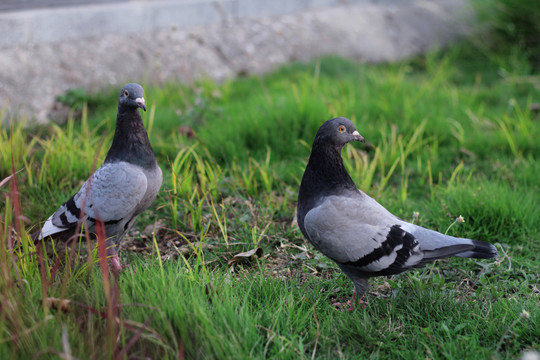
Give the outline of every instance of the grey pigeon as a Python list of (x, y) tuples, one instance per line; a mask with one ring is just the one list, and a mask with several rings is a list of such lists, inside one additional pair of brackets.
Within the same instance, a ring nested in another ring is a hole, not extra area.
[(453, 256), (469, 258), (493, 258), (498, 256), (496, 248), (487, 242), (449, 236), (404, 221), (393, 215), (375, 200), (357, 188), (344, 166), (341, 155), (341, 149), (347, 142), (364, 140), (350, 120), (342, 117), (326, 121), (319, 129), (316, 135), (309, 160), (299, 190), (297, 209), (297, 221), (302, 233), (313, 246), (335, 262), (354, 284), (353, 304), (356, 294), (360, 299), (369, 288), (368, 279), (372, 277), (397, 274), (412, 268), (419, 267), (434, 260)]
[(112, 270), (120, 271), (121, 267), (118, 255), (118, 248), (123, 238), (133, 224), (137, 216), (150, 206), (157, 194), (162, 182), (162, 172), (157, 162), (138, 109), (146, 110), (142, 86), (133, 83), (125, 85), (120, 92), (115, 134), (103, 165), (94, 172), (77, 193), (66, 202), (52, 215), (47, 219), (39, 233), (35, 234), (35, 240), (41, 240), (49, 237), (66, 240), (73, 237), (82, 224), (92, 233), (98, 220), (103, 222), (106, 235), (107, 254), (111, 260)]

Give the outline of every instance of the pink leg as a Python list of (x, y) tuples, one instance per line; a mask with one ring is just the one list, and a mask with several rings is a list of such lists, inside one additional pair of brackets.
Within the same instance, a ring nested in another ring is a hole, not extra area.
[(117, 254), (115, 254), (110, 258), (111, 270), (114, 272), (118, 273), (122, 271), (122, 267), (120, 263), (120, 260)]
[(366, 303), (368, 302), (364, 301), (365, 297), (365, 294), (361, 296), (358, 296), (356, 291), (353, 291), (353, 294), (351, 299), (349, 303), (353, 306), (351, 307), (355, 307), (358, 302), (358, 305), (363, 304), (368, 304)]

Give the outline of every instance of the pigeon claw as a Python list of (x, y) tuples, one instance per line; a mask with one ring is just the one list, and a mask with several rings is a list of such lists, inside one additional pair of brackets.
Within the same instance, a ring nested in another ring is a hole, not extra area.
[(363, 296), (360, 299), (354, 291), (353, 294), (352, 298), (345, 303), (342, 303), (334, 299), (332, 300), (332, 304), (336, 310), (343, 311), (352, 311), (357, 305), (367, 305), (366, 301), (362, 300)]

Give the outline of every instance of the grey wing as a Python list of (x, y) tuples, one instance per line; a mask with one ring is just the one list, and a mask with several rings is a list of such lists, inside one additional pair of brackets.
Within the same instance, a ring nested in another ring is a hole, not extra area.
[[(320, 204), (308, 212), (304, 219), (304, 226), (310, 242), (323, 253), (338, 263), (356, 267), (360, 271), (374, 275), (395, 274), (412, 267), (421, 262), (423, 258), (423, 253), (413, 235), (403, 229), (399, 220), (371, 198), (367, 199), (355, 197), (328, 196)], [(368, 196), (362, 193), (361, 196)]]
[(119, 222), (128, 217), (133, 216), (147, 189), (147, 178), (140, 168), (129, 163), (121, 162), (119, 163), (108, 163), (99, 168), (83, 185), (81, 189), (55, 212), (45, 223), (41, 232), (41, 238), (76, 226), (81, 216), (81, 209), (84, 209), (84, 215), (82, 219), (90, 229), (97, 219), (109, 224)]
[[(437, 259), (453, 256), (462, 256), (467, 257), (474, 253), (474, 257), (480, 257), (484, 256), (489, 257), (496, 253), (496, 249), (493, 247), (480, 242), (468, 239), (458, 238), (450, 236), (412, 224), (405, 222), (392, 214), (374, 199), (358, 189), (357, 195), (350, 198), (354, 201), (350, 206), (356, 208), (356, 216), (360, 218), (366, 223), (379, 226), (386, 225), (395, 229), (387, 235), (388, 241), (392, 237), (401, 236), (394, 226), (397, 225), (405, 232), (403, 235), (404, 239), (412, 237), (419, 246), (420, 251), (423, 253), (423, 258), (418, 265)], [(404, 266), (414, 266), (417, 259), (414, 255), (409, 261), (405, 262)], [(405, 249), (402, 248), (400, 255), (404, 255)], [(406, 243), (405, 248), (411, 242), (404, 240)]]
[[(457, 238), (450, 236), (412, 224), (406, 222), (393, 215), (375, 200), (364, 193), (360, 189), (356, 198), (361, 198), (361, 201), (356, 201), (357, 205), (357, 216), (362, 217), (363, 221), (372, 224), (385, 224), (391, 226), (398, 225), (403, 230), (415, 239), (423, 253), (422, 263), (451, 256), (461, 256), (456, 254), (463, 253), (465, 257), (471, 250), (476, 253), (478, 251), (491, 254), (497, 251), (492, 247), (485, 248), (480, 242), (467, 239)], [(399, 235), (393, 231), (392, 236)]]

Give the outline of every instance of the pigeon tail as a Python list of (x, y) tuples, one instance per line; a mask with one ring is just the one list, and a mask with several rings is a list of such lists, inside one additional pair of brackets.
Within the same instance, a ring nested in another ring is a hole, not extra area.
[(61, 228), (57, 226), (54, 225), (52, 220), (53, 216), (51, 215), (46, 221), (41, 229), (41, 230), (36, 233), (35, 232), (35, 236), (34, 240), (41, 240), (47, 237), (57, 233), (62, 232), (66, 230), (66, 228)]
[(497, 257), (498, 255), (497, 249), (490, 243), (483, 241), (474, 240), (466, 238), (460, 238), (442, 234), (438, 232), (418, 226), (408, 224), (407, 226), (418, 240), (422, 249), (425, 253), (425, 259), (428, 261), (452, 256), (466, 258), (483, 258), (487, 259)]
[(440, 259), (456, 256), (459, 254), (471, 251), (475, 248), (470, 244), (458, 244), (456, 245), (451, 245), (431, 250), (424, 251), (424, 257), (422, 262), (430, 262), (435, 260)]
[(483, 241), (475, 240), (471, 240), (473, 246), (474, 244), (474, 249), (467, 251), (461, 252), (454, 255), (455, 257), (468, 258), (474, 258), (487, 259), (494, 258), (498, 257), (498, 252), (495, 246), (487, 242)]

